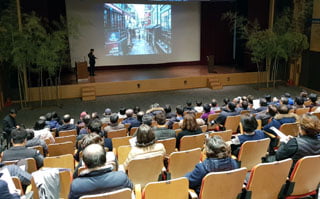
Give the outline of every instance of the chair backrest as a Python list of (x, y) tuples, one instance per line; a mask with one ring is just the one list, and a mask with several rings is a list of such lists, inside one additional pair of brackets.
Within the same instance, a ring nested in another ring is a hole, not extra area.
[(183, 129), (179, 128), (174, 130), (176, 134), (176, 137), (182, 130)]
[(108, 138), (123, 137), (127, 136), (127, 129), (125, 128), (123, 129), (121, 129), (107, 132), (106, 135)]
[(200, 126), (200, 127), (203, 133), (207, 132), (208, 126), (207, 125), (204, 125)]
[(27, 147), (30, 148), (34, 149), (38, 151), (39, 151), (40, 154), (44, 155), (44, 151), (42, 146), (40, 145), (36, 145), (38, 146)]
[(252, 112), (249, 110), (241, 110), (240, 114), (242, 115), (249, 114)]
[(309, 107), (307, 108), (299, 108), (295, 110), (295, 113), (300, 116), (301, 115), (302, 115), (309, 112), (310, 108)]
[(257, 121), (258, 125), (257, 130), (261, 130), (262, 128), (262, 120), (261, 119), (257, 119)]
[(115, 154), (116, 155), (117, 155), (118, 147), (127, 145), (131, 145), (130, 144), (129, 140), (133, 137), (131, 136), (127, 136), (123, 137), (120, 137), (112, 138), (112, 146), (114, 150), (113, 150)]
[(133, 127), (130, 129), (129, 136), (133, 136), (139, 127)]
[(240, 168), (234, 170), (219, 172), (213, 172), (209, 173), (203, 178), (200, 191), (200, 197), (198, 198), (205, 199), (236, 199), (239, 194), (241, 193), (243, 185), (247, 171), (246, 168)]
[(66, 136), (74, 135), (77, 136), (77, 132), (76, 129), (72, 129), (74, 130), (59, 131), (59, 137)]
[(295, 123), (286, 123), (281, 125), (279, 129), (282, 132), (286, 135), (287, 135), (296, 136), (294, 137), (298, 136), (299, 132), (299, 125), (296, 121)]
[(155, 156), (150, 158), (138, 159), (134, 159), (129, 162), (127, 167), (128, 175), (128, 176), (134, 185), (139, 184), (143, 187), (148, 183), (158, 181), (158, 178), (161, 173), (163, 166), (163, 156), (159, 155), (160, 156)]
[(319, 170), (320, 166), (320, 155), (315, 155), (313, 156), (307, 156), (300, 159), (296, 164), (290, 177), (290, 182), (294, 182), (294, 187), (293, 192), (289, 195), (301, 195), (316, 191), (320, 182), (320, 174)]
[(174, 122), (172, 126), (172, 128), (173, 130), (181, 128), (180, 127), (180, 123), (178, 122)]
[(125, 145), (127, 146), (119, 146), (117, 150), (117, 156), (119, 165), (123, 164), (127, 158), (130, 151), (131, 151), (131, 146), (129, 145)]
[(292, 162), (292, 159), (288, 159), (277, 162), (267, 163), (261, 163), (255, 166), (252, 170), (247, 186), (247, 190), (251, 195), (251, 199), (277, 199), (282, 187), (286, 182), (287, 177), (289, 173)]
[(182, 151), (196, 148), (200, 148), (202, 149), (204, 145), (205, 139), (205, 134), (201, 133), (201, 134), (187, 136), (183, 136), (180, 141), (180, 149), (178, 150)]
[(124, 125), (127, 130), (129, 128), (131, 124), (129, 123), (125, 123)]
[(244, 142), (241, 146), (238, 156), (238, 160), (240, 163), (241, 167), (245, 167), (249, 170), (251, 170), (257, 164), (262, 162), (261, 158), (266, 156), (268, 149), (270, 141), (269, 137), (264, 139), (249, 141)]
[(69, 154), (67, 154), (65, 155), (50, 157), (48, 157), (44, 158), (43, 165), (44, 163), (44, 167), (57, 168), (67, 168), (71, 170), (73, 173), (75, 165), (73, 157), (73, 155)]
[(21, 191), (21, 195), (24, 195), (24, 191), (20, 180), (17, 176), (12, 176), (11, 178), (15, 186), (15, 188)]
[(240, 122), (240, 117), (241, 119), (240, 115), (235, 115), (237, 116), (229, 116), (226, 118), (225, 125), (224, 124), (225, 129), (231, 129), (233, 133), (236, 133)]
[(85, 195), (80, 197), (80, 199), (131, 199), (131, 195), (132, 193), (131, 189), (127, 188), (124, 188), (122, 189), (110, 192), (100, 194), (90, 195)]
[(38, 167), (37, 169), (37, 165), (36, 162), (34, 158), (26, 158), (25, 160), (27, 164), (27, 172), (30, 173), (37, 171)]
[(168, 167), (168, 171), (170, 172), (171, 176), (172, 179), (185, 176), (188, 172), (190, 172), (194, 169), (196, 164), (200, 162), (201, 153), (201, 149), (199, 148), (195, 148), (197, 149), (193, 149), (185, 151), (174, 152), (169, 156)]
[(160, 140), (155, 141), (158, 143), (162, 143), (164, 146), (166, 150), (166, 156), (169, 156), (171, 153), (176, 151), (176, 138), (170, 138), (166, 139)]
[(69, 141), (68, 142), (53, 144), (49, 144), (48, 147), (48, 156), (56, 156), (68, 154), (74, 154), (74, 146), (73, 142)]
[(197, 112), (196, 115), (196, 119), (200, 118), (203, 113), (204, 112)]
[(316, 116), (317, 116), (320, 121), (320, 112), (317, 113), (311, 113)]
[(224, 130), (226, 131), (211, 132), (210, 132), (209, 136), (211, 137), (216, 136), (220, 136), (226, 143), (226, 141), (230, 141), (232, 136), (232, 130)]
[(74, 135), (68, 135), (70, 136), (66, 136), (56, 137), (55, 140), (56, 145), (58, 143), (62, 143), (70, 141), (74, 144), (74, 148), (75, 147), (76, 141), (76, 136)]
[(211, 121), (216, 119), (220, 114), (221, 113), (215, 113), (213, 114), (209, 114), (208, 116), (207, 123), (209, 124)]
[(183, 177), (171, 180), (158, 182), (151, 182), (147, 184), (143, 190), (142, 194), (142, 198), (145, 199), (188, 199), (188, 193), (189, 183), (187, 178)]

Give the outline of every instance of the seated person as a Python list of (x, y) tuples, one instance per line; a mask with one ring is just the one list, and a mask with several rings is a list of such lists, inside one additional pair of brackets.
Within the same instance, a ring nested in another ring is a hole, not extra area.
[(260, 112), (256, 114), (256, 118), (257, 120), (260, 119), (262, 123), (262, 127), (263, 126), (267, 125), (269, 121), (271, 121), (274, 116), (278, 113), (277, 107), (275, 105), (271, 104), (269, 106), (268, 104), (268, 109), (265, 111)]
[(112, 171), (112, 168), (106, 164), (106, 154), (105, 150), (101, 145), (97, 144), (91, 144), (84, 149), (83, 154), (83, 160), (87, 170), (82, 172), (79, 177), (73, 180), (71, 186), (69, 195), (69, 199), (77, 199), (84, 195), (96, 194), (114, 191), (124, 188), (132, 188), (133, 186), (126, 174), (120, 171)]
[(183, 120), (182, 126), (181, 127), (182, 131), (178, 133), (176, 143), (176, 148), (178, 148), (179, 150), (180, 145), (180, 141), (182, 137), (188, 135), (193, 135), (200, 134), (203, 132), (197, 123), (196, 119), (194, 114), (186, 114)]
[(162, 112), (164, 112), (164, 109), (157, 103), (153, 103), (155, 104), (150, 105), (150, 109), (147, 110), (146, 113), (147, 114), (154, 116), (159, 113)]
[(259, 130), (257, 130), (258, 124), (254, 116), (249, 114), (244, 114), (246, 115), (241, 116), (241, 122), (243, 129), (243, 134), (240, 134), (238, 135), (230, 141), (226, 142), (229, 144), (231, 144), (232, 154), (237, 156), (239, 152), (241, 146), (244, 142), (254, 140), (258, 140), (266, 138), (265, 134), (263, 131)]
[(231, 158), (230, 155), (230, 149), (229, 147), (223, 140), (220, 136), (215, 136), (211, 137), (206, 140), (205, 151), (207, 158), (202, 163), (198, 163), (193, 171), (189, 173), (187, 173), (185, 177), (187, 177), (189, 181), (189, 188), (193, 189), (199, 194), (201, 186), (202, 180), (208, 173), (213, 172), (226, 171), (235, 169), (239, 168), (237, 161)]
[(216, 124), (220, 126), (221, 127), (223, 127), (225, 123), (226, 119), (228, 116), (232, 116), (239, 115), (239, 113), (235, 110), (236, 106), (233, 102), (229, 102), (227, 105), (227, 106), (219, 115), (213, 122), (213, 124)]
[(45, 157), (48, 152), (48, 147), (45, 141), (41, 139), (40, 138), (39, 136), (37, 137), (34, 136), (34, 133), (32, 129), (26, 129), (27, 133), (27, 140), (26, 147), (41, 146), (42, 146), (44, 154)]
[(127, 109), (126, 112), (126, 120), (125, 118), (122, 122), (122, 124), (130, 124), (129, 129), (128, 127), (129, 132), (131, 128), (134, 127), (139, 127), (141, 125), (140, 121), (139, 121), (135, 118), (133, 116), (134, 114), (133, 109)]
[(190, 100), (186, 102), (186, 106), (183, 108), (184, 112), (188, 111), (186, 112), (191, 111), (195, 111), (194, 106), (193, 108), (192, 103)]
[(104, 124), (109, 124), (110, 122), (110, 117), (112, 113), (112, 112), (110, 108), (106, 108), (101, 119), (100, 119), (103, 125)]
[(110, 117), (110, 124), (103, 129), (105, 133), (108, 133), (109, 132), (118, 130), (123, 129), (125, 128), (124, 124), (118, 123), (119, 118), (118, 114), (112, 114)]
[(48, 112), (50, 113), (47, 113), (45, 117), (46, 117), (46, 125), (49, 126), (50, 130), (59, 128), (60, 126), (60, 125), (57, 121), (52, 119), (52, 113)]
[(9, 192), (8, 183), (5, 181), (0, 179), (0, 198), (3, 199), (20, 199), (20, 195), (17, 193), (10, 194), (12, 193)]
[(170, 104), (166, 104), (164, 107), (164, 110), (166, 115), (166, 119), (171, 119), (172, 117), (176, 117), (176, 114), (172, 112), (170, 111), (172, 111), (171, 108)]
[(156, 123), (157, 121), (157, 125), (158, 126), (154, 127), (154, 131), (156, 139), (157, 140), (161, 140), (171, 138), (175, 138), (176, 136), (176, 134), (174, 130), (170, 129), (168, 129), (166, 125), (165, 126), (166, 120), (165, 114), (161, 112), (162, 113), (158, 113), (155, 117)]
[(166, 151), (162, 143), (155, 143), (155, 135), (152, 128), (145, 124), (143, 124), (137, 129), (136, 134), (136, 145), (132, 146), (131, 150), (128, 155), (128, 156), (123, 165), (126, 170), (128, 165), (131, 160), (136, 159), (152, 157), (159, 155), (161, 155), (165, 156), (166, 152)]
[(202, 113), (203, 112), (203, 108), (202, 103), (201, 101), (196, 101), (196, 106), (194, 108), (195, 111), (198, 112)]
[(292, 167), (294, 166), (297, 161), (301, 158), (305, 156), (314, 155), (319, 155), (320, 153), (320, 141), (317, 136), (319, 135), (320, 129), (320, 123), (319, 119), (315, 116), (308, 113), (303, 115), (302, 115), (299, 120), (300, 126), (301, 126), (300, 137), (295, 137), (293, 138), (289, 136), (290, 140), (286, 143), (282, 143), (276, 153), (276, 160), (282, 160), (287, 158), (291, 158), (293, 159), (293, 163)]
[(183, 107), (181, 105), (177, 105), (176, 108), (176, 116), (171, 118), (167, 123), (169, 129), (172, 129), (174, 121), (175, 122), (181, 122), (179, 121), (183, 120), (183, 116), (184, 112)]
[(200, 118), (203, 119), (207, 124), (208, 117), (210, 114), (214, 114), (215, 113), (214, 110), (212, 110), (211, 106), (208, 104), (204, 104), (203, 108), (204, 112), (201, 116)]
[(20, 128), (18, 129), (14, 129), (11, 134), (12, 136), (11, 140), (13, 145), (12, 147), (2, 153), (1, 157), (1, 161), (6, 161), (19, 160), (27, 158), (34, 158), (36, 162), (37, 166), (37, 168), (39, 168), (43, 166), (43, 156), (36, 150), (27, 148), (26, 145), (27, 139), (27, 131), (24, 129)]
[(38, 137), (43, 140), (49, 139), (50, 141), (50, 143), (55, 143), (55, 140), (53, 136), (48, 127), (46, 127), (46, 124), (44, 120), (39, 119), (36, 123), (35, 122), (33, 133), (34, 131), (34, 136), (37, 137)]
[(72, 123), (71, 122), (71, 116), (68, 114), (67, 114), (63, 116), (63, 125), (61, 126), (57, 129), (57, 134), (60, 131), (65, 131), (72, 130), (76, 129), (76, 126)]
[(212, 99), (210, 106), (211, 106), (211, 110), (215, 111), (213, 112), (221, 111), (221, 108), (219, 107), (216, 99)]

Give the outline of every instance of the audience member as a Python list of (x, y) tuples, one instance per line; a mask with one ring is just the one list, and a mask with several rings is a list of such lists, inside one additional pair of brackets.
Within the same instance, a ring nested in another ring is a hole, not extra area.
[[(17, 191), (17, 193), (11, 193), (9, 192), (8, 183), (5, 181), (0, 179), (0, 198), (3, 199), (20, 199), (20, 196)], [(0, 178), (2, 176), (1, 172), (0, 174)]]
[(122, 119), (126, 118), (125, 111), (126, 113), (126, 108), (122, 107), (120, 107), (118, 115), (118, 116), (120, 119), (124, 118)]
[(89, 124), (91, 121), (91, 117), (88, 113), (87, 116), (86, 114), (82, 120), (83, 125), (84, 126), (79, 129), (79, 135), (86, 134), (88, 134), (88, 128)]
[(112, 114), (110, 117), (110, 124), (104, 128), (104, 132), (107, 134), (109, 132), (118, 130), (123, 129), (126, 127), (122, 124), (118, 122), (119, 118), (118, 114)]
[(72, 130), (76, 129), (76, 126), (72, 123), (71, 122), (71, 116), (68, 114), (67, 114), (63, 116), (63, 125), (57, 129), (57, 132), (62, 131)]
[(203, 112), (203, 108), (202, 103), (201, 101), (196, 101), (196, 106), (194, 108), (195, 111), (199, 113), (202, 113)]
[(38, 168), (42, 167), (43, 163), (43, 156), (37, 151), (33, 149), (30, 149), (26, 147), (27, 137), (27, 132), (25, 129), (19, 128), (18, 129), (14, 129), (11, 133), (12, 137), (12, 142), (13, 146), (9, 149), (4, 151), (1, 156), (1, 161), (6, 161), (19, 160), (27, 158), (34, 158), (36, 162)]
[(186, 105), (183, 109), (184, 112), (191, 111), (195, 111), (194, 106), (193, 108), (192, 103), (189, 99), (186, 103)]
[(305, 156), (314, 155), (319, 155), (320, 153), (320, 141), (317, 136), (319, 135), (320, 129), (320, 122), (318, 118), (308, 113), (303, 115), (302, 115), (299, 120), (300, 126), (301, 128), (299, 137), (289, 137), (289, 141), (286, 143), (282, 143), (276, 153), (276, 160), (282, 160), (288, 158), (292, 158), (293, 160), (293, 167), (297, 161), (301, 158)]
[(207, 158), (202, 163), (198, 163), (195, 167), (195, 169), (191, 172), (186, 174), (187, 179), (188, 177), (189, 183), (189, 188), (193, 189), (199, 194), (202, 182), (202, 180), (208, 173), (213, 172), (226, 171), (236, 169), (239, 167), (237, 162), (233, 159), (230, 156), (230, 148), (223, 140), (220, 136), (213, 136), (215, 137), (211, 137), (206, 140), (205, 151)]
[(183, 107), (181, 105), (177, 105), (176, 108), (176, 116), (171, 118), (168, 122), (167, 124), (169, 129), (172, 129), (173, 123), (176, 122), (181, 122), (179, 121), (183, 120), (183, 116), (184, 112)]
[(295, 102), (293, 107), (291, 108), (296, 109), (301, 108), (305, 108), (304, 101), (302, 98), (303, 97), (298, 96), (296, 97), (294, 102)]
[(34, 136), (37, 137), (38, 137), (43, 140), (49, 139), (50, 141), (50, 143), (55, 143), (55, 140), (52, 134), (49, 129), (49, 128), (46, 127), (46, 124), (44, 120), (39, 120), (35, 123), (34, 128)]
[(125, 118), (122, 122), (122, 124), (130, 124), (129, 129), (128, 127), (129, 132), (131, 128), (134, 127), (139, 127), (141, 124), (141, 122), (137, 120), (137, 119), (133, 117), (134, 114), (133, 109), (127, 109), (126, 112), (126, 120)]
[(178, 133), (176, 143), (176, 148), (178, 148), (179, 150), (180, 145), (180, 141), (183, 136), (192, 135), (200, 134), (203, 132), (197, 123), (195, 116), (192, 114), (186, 114), (183, 120), (183, 122), (181, 127), (182, 131)]
[(265, 98), (268, 105), (270, 105), (272, 101), (272, 98), (270, 94), (267, 94), (263, 97)]
[(214, 114), (215, 113), (214, 110), (212, 110), (210, 105), (208, 104), (204, 104), (203, 108), (204, 112), (201, 116), (200, 118), (204, 120), (205, 122), (206, 123), (207, 123), (208, 117), (210, 114)]
[(48, 152), (48, 147), (46, 143), (43, 139), (40, 139), (40, 136), (35, 137), (34, 132), (32, 129), (26, 129), (27, 133), (27, 140), (26, 147), (41, 146), (42, 146), (44, 154), (45, 157)]
[(311, 108), (316, 106), (320, 106), (320, 104), (317, 102), (318, 98), (317, 94), (313, 93), (312, 93), (310, 94), (309, 95), (309, 99), (311, 102), (311, 104), (307, 107), (311, 107)]
[(152, 114), (150, 115), (154, 116), (159, 113), (162, 112), (164, 112), (164, 109), (161, 107), (160, 106), (158, 103), (155, 103), (150, 106), (150, 109), (147, 110), (146, 113), (147, 114)]
[(221, 108), (219, 107), (216, 99), (212, 99), (211, 104), (211, 110), (215, 111), (213, 112), (221, 111)]
[(161, 140), (171, 138), (175, 138), (176, 136), (175, 131), (171, 129), (168, 129), (166, 125), (165, 126), (166, 121), (166, 117), (165, 117), (164, 113), (158, 113), (155, 117), (156, 123), (157, 121), (157, 125), (154, 129), (154, 133), (155, 133), (156, 140)]
[(87, 172), (82, 172), (79, 177), (73, 180), (71, 186), (69, 195), (69, 199), (77, 199), (84, 195), (96, 194), (108, 192), (118, 190), (124, 188), (131, 188), (132, 190), (133, 186), (126, 174), (120, 171), (112, 171), (112, 168), (106, 164), (106, 154), (105, 150), (101, 145), (97, 144), (91, 144), (84, 149), (83, 154), (83, 160), (85, 165), (87, 169)]
[(16, 119), (17, 113), (16, 109), (10, 109), (9, 114), (4, 117), (3, 122), (3, 130), (5, 134), (4, 133), (5, 140), (6, 138), (7, 143), (6, 143), (9, 148), (11, 137), (11, 132), (14, 128), (15, 129), (20, 127), (16, 124)]
[(153, 118), (151, 115), (148, 114), (144, 114), (146, 115), (143, 115), (142, 120), (142, 124), (145, 124), (151, 127), (152, 126)]
[(110, 108), (106, 108), (103, 114), (103, 117), (99, 120), (103, 123), (101, 124), (110, 124), (110, 117), (112, 113), (111, 109)]
[(268, 104), (265, 98), (260, 98), (260, 103), (259, 101), (260, 107), (256, 108), (254, 111), (254, 113), (257, 113), (267, 110), (268, 106)]
[(164, 110), (166, 115), (166, 119), (171, 119), (172, 117), (176, 117), (176, 114), (172, 112), (171, 111), (171, 107), (168, 103), (166, 106), (165, 104)]
[(262, 126), (264, 126), (269, 123), (268, 122), (272, 120), (272, 118), (276, 115), (278, 111), (277, 112), (277, 107), (274, 105), (270, 104), (269, 106), (268, 104), (268, 109), (266, 111), (262, 111), (256, 114), (256, 118), (257, 120), (260, 119), (262, 123)]
[(90, 122), (88, 128), (89, 134), (91, 133), (95, 133), (99, 135), (103, 138), (104, 138), (104, 147), (107, 147), (109, 151), (111, 151), (113, 150), (112, 141), (110, 138), (108, 138), (106, 133), (102, 131), (102, 124), (100, 120), (99, 119), (95, 119), (91, 121)]
[(156, 139), (155, 140), (155, 135), (151, 127), (147, 125), (143, 124), (137, 129), (136, 136), (137, 140), (136, 142), (136, 146), (132, 146), (131, 150), (128, 155), (128, 156), (123, 165), (126, 170), (130, 161), (134, 159), (148, 158), (153, 157), (159, 155), (163, 155), (163, 157), (166, 153), (166, 151), (162, 143), (155, 143)]
[(48, 112), (50, 113), (47, 113), (45, 117), (46, 117), (46, 125), (49, 126), (50, 130), (59, 128), (60, 126), (60, 125), (57, 121), (52, 119), (52, 113)]
[(144, 115), (144, 112), (143, 111), (139, 111), (136, 115), (137, 120), (142, 124), (142, 119)]
[(235, 110), (236, 107), (234, 103), (230, 102), (229, 102), (226, 108), (227, 109), (224, 109), (214, 121), (214, 124), (218, 124), (221, 128), (221, 126), (223, 127), (225, 123), (226, 119), (229, 116), (233, 116), (238, 115), (240, 114), (236, 111)]
[(288, 100), (288, 105), (292, 106), (294, 103), (294, 101), (291, 97), (290, 93), (285, 93), (284, 95)]

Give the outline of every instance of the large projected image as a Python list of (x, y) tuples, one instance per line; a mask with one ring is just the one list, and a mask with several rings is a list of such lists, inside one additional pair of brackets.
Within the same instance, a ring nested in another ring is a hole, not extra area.
[(168, 54), (172, 54), (171, 29), (171, 5), (161, 4), (130, 4), (108, 3), (104, 3), (104, 23), (105, 45), (105, 55), (110, 56), (137, 55)]

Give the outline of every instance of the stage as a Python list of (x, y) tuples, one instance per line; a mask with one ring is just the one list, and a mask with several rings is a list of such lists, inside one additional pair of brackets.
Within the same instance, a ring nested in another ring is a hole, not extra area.
[(258, 76), (256, 72), (245, 72), (238, 70), (234, 67), (230, 66), (215, 66), (215, 71), (218, 73), (208, 73), (208, 67), (205, 65), (185, 65), (183, 66), (149, 67), (137, 68), (114, 68), (105, 70), (98, 68), (97, 69), (94, 76), (77, 82), (75, 73), (63, 75), (61, 79), (61, 86), (57, 87), (43, 87), (41, 92), (39, 87), (28, 88), (29, 98), (30, 101), (37, 101), (41, 100), (40, 93), (42, 93), (42, 100), (54, 100), (58, 97), (60, 99), (80, 98), (84, 96), (84, 90), (91, 90), (94, 96), (102, 96), (124, 94), (159, 91), (209, 87), (210, 79), (219, 82), (222, 86), (248, 84), (256, 83)]

